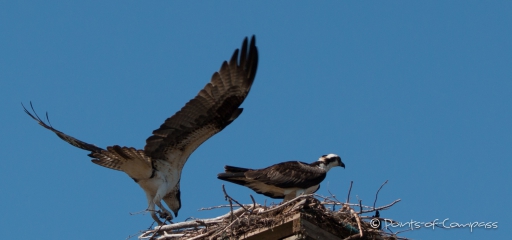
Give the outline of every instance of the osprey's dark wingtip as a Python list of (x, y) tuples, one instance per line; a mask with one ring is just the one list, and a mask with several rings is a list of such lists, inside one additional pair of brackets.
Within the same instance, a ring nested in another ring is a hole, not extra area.
[(256, 42), (255, 35), (252, 35), (251, 40), (251, 48), (255, 46), (256, 44)]
[[(38, 118), (37, 118), (27, 110), (27, 109), (24, 105), (22, 101), (21, 104), (23, 108), (25, 113), (27, 114), (32, 118), (37, 121), (39, 121)], [(37, 115), (34, 110), (33, 105), (32, 107), (32, 102), (30, 101), (29, 100), (30, 106), (35, 115)]]
[(46, 112), (46, 117), (48, 124), (45, 124), (43, 120), (39, 117), (37, 113), (34, 109), (33, 105), (31, 101), (29, 101), (30, 107), (32, 111), (32, 113), (28, 111), (26, 107), (24, 105), (22, 101), (21, 104), (23, 108), (25, 113), (35, 120), (42, 126), (48, 129), (53, 128), (51, 125), (50, 120), (49, 122), (48, 112)]

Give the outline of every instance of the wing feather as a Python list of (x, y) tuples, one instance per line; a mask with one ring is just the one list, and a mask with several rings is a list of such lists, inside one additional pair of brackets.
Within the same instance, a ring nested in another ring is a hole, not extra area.
[(245, 174), (247, 178), (257, 180), (269, 185), (273, 185), (282, 188), (289, 188), (293, 187), (306, 188), (319, 184), (326, 178), (326, 171), (316, 167), (312, 167), (307, 163), (295, 161), (288, 161), (271, 166), (263, 169), (247, 171)]
[[(59, 138), (76, 147), (91, 152), (87, 155), (92, 158), (92, 162), (101, 166), (116, 170), (123, 171), (128, 173), (135, 172), (132, 177), (144, 177), (149, 174), (147, 172), (152, 173), (151, 167), (152, 167), (150, 158), (146, 156), (142, 150), (137, 150), (134, 148), (121, 147), (117, 145), (109, 147), (106, 150), (89, 143), (84, 142), (66, 134), (52, 127), (47, 114), (46, 117), (48, 124), (43, 121), (36, 113), (31, 102), (30, 103), (32, 113), (27, 110), (22, 103), (25, 112), (42, 126), (47, 129), (55, 133)], [(126, 162), (132, 163), (125, 165)]]
[(105, 149), (103, 149), (98, 147), (92, 144), (87, 143), (77, 139), (62, 132), (52, 127), (49, 120), (48, 115), (48, 113), (46, 113), (46, 117), (48, 124), (47, 124), (39, 117), (35, 111), (31, 102), (30, 101), (30, 106), (32, 110), (33, 114), (31, 113), (25, 108), (23, 104), (22, 105), (24, 109), (25, 113), (26, 113), (43, 127), (53, 132), (60, 138), (70, 144), (78, 148), (89, 151), (92, 153), (96, 152), (100, 152)]
[(196, 97), (185, 104), (183, 108), (164, 122), (159, 128), (153, 131), (153, 135), (146, 140), (146, 145), (144, 149), (145, 154), (154, 159), (165, 159), (169, 161), (168, 156), (173, 155), (175, 151), (180, 151), (185, 157), (180, 159), (187, 159), (190, 154), (205, 141), (231, 123), (242, 112), (240, 106), (248, 94), (253, 83), (257, 68), (258, 58), (258, 53), (255, 44), (255, 37), (253, 36), (249, 44), (246, 37), (243, 43), (241, 50), (236, 49), (229, 62), (224, 62), (219, 71), (214, 73), (210, 82), (206, 84), (204, 88), (200, 90)]
[(143, 150), (138, 150), (132, 147), (121, 147), (117, 145), (107, 147), (107, 150), (102, 150), (101, 152), (97, 152), (89, 154), (90, 157), (95, 158), (90, 161), (101, 166), (125, 172), (131, 177), (135, 179), (144, 179), (149, 177), (152, 173), (152, 166), (151, 159), (144, 154)]

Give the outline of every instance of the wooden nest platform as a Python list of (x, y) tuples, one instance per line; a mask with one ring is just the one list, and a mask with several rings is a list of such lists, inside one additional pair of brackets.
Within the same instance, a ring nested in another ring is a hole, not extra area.
[[(369, 220), (379, 219), (379, 210), (385, 210), (401, 200), (396, 200), (390, 204), (378, 208), (366, 206), (360, 204), (343, 203), (331, 198), (321, 197), (323, 201), (318, 200), (312, 195), (303, 195), (282, 204), (268, 207), (255, 203), (253, 197), (253, 204), (240, 204), (224, 192), (230, 205), (219, 206), (200, 210), (209, 210), (222, 207), (230, 208), (229, 212), (219, 217), (208, 219), (196, 219), (188, 221), (155, 227), (154, 229), (143, 232), (139, 239), (163, 240), (168, 239), (189, 239), (234, 240), (241, 239), (250, 240), (263, 239), (267, 240), (282, 239), (288, 240), (301, 239), (341, 240), (356, 239), (377, 239), (381, 240), (394, 239), (406, 239), (395, 234), (383, 231)], [(372, 212), (373, 216), (361, 216)], [(357, 212), (354, 208), (359, 208)]]

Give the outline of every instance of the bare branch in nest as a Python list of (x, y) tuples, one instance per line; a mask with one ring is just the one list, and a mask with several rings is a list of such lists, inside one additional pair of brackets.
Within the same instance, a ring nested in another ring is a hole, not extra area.
[(156, 236), (156, 235), (161, 229), (164, 225), (160, 225), (158, 230), (156, 230), (149, 240), (153, 240)]
[(207, 232), (203, 234), (201, 234), (199, 235), (188, 239), (188, 240), (192, 240), (201, 239), (209, 235), (211, 233)]
[(289, 209), (285, 212), (292, 212), (296, 210), (305, 204), (307, 200), (305, 197), (304, 199), (303, 199), (295, 204), (292, 208)]
[(375, 208), (376, 203), (378, 195), (383, 186), (388, 183), (388, 180), (386, 180), (380, 187), (377, 192), (375, 198), (374, 205), (373, 203), (373, 208)]
[(330, 202), (321, 202), (321, 204), (326, 205), (340, 205), (355, 206), (355, 207), (359, 206), (360, 208), (359, 214), (364, 213), (368, 213), (373, 212), (377, 210), (385, 210), (397, 203), (401, 201), (401, 199), (398, 199), (387, 205), (374, 208), (370, 206), (366, 206), (361, 204), (361, 200), (360, 199), (358, 204), (348, 203), (341, 203), (329, 201)]
[(340, 203), (342, 202), (338, 200), (334, 194), (332, 194), (328, 189), (328, 191), (331, 196), (336, 202)]
[(252, 195), (248, 195), (250, 196), (253, 203), (253, 211), (255, 209), (256, 205), (256, 203), (254, 197)]
[(225, 189), (224, 184), (222, 186), (223, 191), (225, 195), (225, 199), (229, 201), (231, 216), (230, 221), (233, 221), (233, 211), (232, 200), (231, 198), (227, 193)]
[[(340, 203), (342, 203), (335, 197), (336, 196), (329, 191), (331, 190), (328, 190), (328, 191), (331, 196), (335, 201), (335, 202)], [(332, 207), (332, 211), (335, 211), (335, 206), (338, 204), (333, 204)]]
[(351, 180), (350, 185), (347, 198), (346, 203), (349, 203), (351, 191), (353, 183), (353, 180), (352, 182)]
[(231, 200), (238, 204), (241, 207), (247, 211), (249, 211), (243, 206), (245, 205), (241, 204), (236, 200), (228, 195), (225, 189), (224, 185), (223, 183), (222, 188), (226, 198)]
[(164, 234), (156, 239), (157, 240), (161, 240), (175, 238), (182, 237), (186, 234), (169, 234), (165, 232), (164, 233)]
[(132, 215), (144, 214), (150, 211), (146, 209), (146, 210), (135, 212), (134, 213), (130, 212), (129, 215), (134, 216)]
[(361, 225), (360, 217), (359, 216), (352, 208), (347, 205), (344, 205), (342, 209), (340, 210), (345, 211), (346, 211), (350, 212), (355, 219), (358, 225), (359, 235), (361, 239), (363, 236), (363, 231)]
[(401, 201), (401, 199), (398, 199), (396, 200), (391, 203), (387, 205), (371, 209), (372, 210), (363, 210), (362, 213), (366, 213), (373, 212), (379, 210), (384, 210), (388, 208)]
[[(159, 227), (157, 228), (161, 231), (168, 231), (177, 229), (194, 227), (198, 227), (202, 225), (209, 225), (222, 222), (228, 217), (231, 216), (231, 212), (229, 212), (221, 216), (215, 218), (205, 219), (199, 219), (192, 221), (176, 223), (162, 226), (161, 228)], [(238, 209), (233, 211), (233, 215), (237, 216), (245, 211), (244, 209), (240, 208)], [(154, 232), (158, 229), (154, 229), (156, 230), (151, 230), (145, 233), (146, 234), (149, 232)]]
[[(221, 233), (222, 233), (227, 230), (227, 228), (231, 227), (235, 222), (238, 222), (236, 221), (232, 221), (230, 224), (220, 231), (215, 234), (216, 235), (211, 236), (211, 239), (213, 239), (213, 238)], [(246, 213), (248, 213), (246, 212), (248, 211), (244, 212), (239, 216), (241, 217)], [(236, 219), (239, 221), (239, 218)]]
[(397, 234), (405, 232), (411, 231), (413, 230), (409, 228), (409, 229), (402, 230), (398, 231), (397, 232), (392, 235), (395, 235), (396, 237)]
[(304, 194), (306, 195), (301, 195), (280, 205), (276, 207), (272, 208), (262, 212), (259, 212), (258, 215), (264, 214), (278, 210), (285, 207), (286, 206), (291, 205), (291, 203), (293, 203), (298, 199), (305, 198), (313, 196), (313, 194)]
[(354, 234), (348, 237), (343, 239), (344, 240), (349, 240), (354, 239), (361, 238), (361, 237), (359, 233), (355, 234)]
[[(362, 199), (359, 199), (358, 195), (356, 195), (356, 198), (358, 202), (358, 206), (360, 207), (360, 213), (358, 214), (362, 214), (362, 207), (363, 207), (362, 203)], [(373, 209), (374, 208), (368, 207), (369, 209)]]
[[(249, 213), (249, 221), (250, 221), (250, 217), (251, 215), (254, 211), (256, 207), (256, 203), (254, 197), (252, 195), (248, 195), (250, 196), (253, 203), (252, 211)], [(248, 223), (250, 224), (250, 222)]]
[(316, 193), (314, 193), (314, 196), (322, 199), (325, 201), (331, 201), (332, 203), (333, 199), (332, 201), (330, 197), (323, 196)]
[[(216, 206), (208, 207), (198, 209), (197, 211), (204, 211), (216, 209), (223, 208), (228, 208), (231, 206), (229, 205), (220, 205)], [(242, 204), (245, 208), (249, 208), (250, 207), (254, 205), (252, 204)]]

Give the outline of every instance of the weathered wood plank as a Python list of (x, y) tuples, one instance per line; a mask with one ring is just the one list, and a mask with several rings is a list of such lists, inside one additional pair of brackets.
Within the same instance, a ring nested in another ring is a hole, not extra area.
[(300, 212), (287, 219), (281, 224), (276, 226), (265, 228), (259, 229), (255, 231), (250, 232), (241, 237), (240, 239), (249, 240), (256, 240), (260, 239), (273, 240), (284, 239), (288, 240), (303, 239), (311, 239), (334, 240), (341, 240), (342, 238), (338, 237), (333, 234), (310, 222), (301, 217)]
[(313, 238), (311, 239), (331, 240), (342, 240), (342, 238), (340, 238), (327, 231), (326, 231), (320, 227), (315, 225), (304, 219), (300, 218), (299, 220), (301, 225), (304, 229), (303, 233), (308, 237)]
[(255, 231), (250, 232), (241, 237), (240, 239), (248, 240), (269, 239), (278, 239), (293, 235), (293, 220), (300, 218), (300, 213), (298, 213), (286, 219), (285, 220), (282, 224), (275, 226), (266, 228), (262, 228)]

